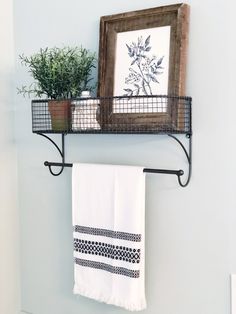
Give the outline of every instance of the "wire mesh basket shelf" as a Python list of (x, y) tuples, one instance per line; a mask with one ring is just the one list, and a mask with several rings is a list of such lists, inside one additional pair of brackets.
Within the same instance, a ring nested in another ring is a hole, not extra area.
[(150, 96), (131, 96), (88, 98), (80, 98), (69, 100), (32, 100), (32, 131), (35, 133), (132, 133), (140, 134), (151, 133), (157, 133), (164, 134), (168, 133), (177, 134), (191, 134), (191, 97), (156, 95)]

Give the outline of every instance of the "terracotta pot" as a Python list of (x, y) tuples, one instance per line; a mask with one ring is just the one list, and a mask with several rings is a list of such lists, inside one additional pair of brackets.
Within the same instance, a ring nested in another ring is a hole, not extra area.
[(69, 100), (49, 100), (48, 103), (48, 109), (50, 113), (51, 117), (51, 122), (53, 132), (54, 131), (69, 131), (71, 126), (71, 101)]

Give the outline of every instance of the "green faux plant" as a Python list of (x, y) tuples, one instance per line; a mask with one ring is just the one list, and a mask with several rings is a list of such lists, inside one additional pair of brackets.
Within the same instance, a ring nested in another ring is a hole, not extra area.
[(29, 86), (23, 86), (18, 89), (18, 93), (22, 93), (24, 95), (40, 97), (44, 96), (50, 99), (68, 99), (78, 97), (80, 96), (82, 90), (88, 90), (92, 91), (95, 87), (90, 85), (92, 79), (91, 77), (92, 69), (95, 68), (96, 58), (95, 54), (84, 48), (80, 47), (67, 47), (59, 48), (55, 47), (51, 48), (40, 49), (40, 51), (28, 57), (23, 54), (19, 56), (22, 64), (23, 65), (29, 68), (29, 72), (35, 81)]

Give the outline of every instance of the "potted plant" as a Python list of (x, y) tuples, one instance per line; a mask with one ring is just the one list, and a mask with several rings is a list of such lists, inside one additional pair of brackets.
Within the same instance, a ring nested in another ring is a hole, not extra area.
[(65, 131), (70, 128), (71, 116), (71, 99), (74, 98), (79, 97), (83, 90), (92, 90), (95, 86), (90, 85), (92, 79), (91, 74), (92, 70), (95, 66), (96, 59), (95, 54), (82, 47), (67, 47), (59, 48), (55, 47), (51, 48), (40, 49), (40, 51), (28, 57), (24, 55), (19, 56), (22, 64), (29, 68), (29, 72), (35, 81), (29, 86), (24, 86), (18, 88), (18, 92), (29, 96), (33, 95), (37, 97), (46, 97), (49, 99), (48, 104), (48, 109), (51, 116), (52, 130), (57, 131)]

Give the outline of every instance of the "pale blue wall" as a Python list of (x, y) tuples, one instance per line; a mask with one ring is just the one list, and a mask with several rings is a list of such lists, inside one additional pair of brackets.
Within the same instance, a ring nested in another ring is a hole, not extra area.
[(16, 144), (14, 137), (14, 96), (15, 92), (14, 77), (14, 44), (13, 21), (13, 0), (0, 0), (0, 41), (1, 45), (0, 54), (0, 314), (14, 314), (19, 313), (20, 305), (19, 263), (19, 222), (17, 198), (17, 167)]
[[(146, 266), (146, 286), (148, 307), (145, 313), (152, 314), (228, 314), (230, 298), (229, 283), (229, 274), (236, 271), (235, 227), (236, 215), (234, 194), (235, 178), (235, 101), (229, 97), (231, 83), (233, 87), (231, 67), (235, 58), (232, 50), (235, 26), (228, 24), (235, 9), (234, 1), (223, 2), (210, 0), (192, 0), (188, 2), (191, 7), (190, 39), (187, 81), (187, 94), (193, 96), (193, 176), (189, 188), (181, 189), (173, 177), (154, 175), (147, 175), (146, 220), (147, 243)], [(72, 235), (71, 220), (71, 170), (67, 168), (61, 177), (52, 177), (43, 165), (44, 160), (58, 160), (57, 153), (50, 143), (38, 136), (31, 133), (30, 100), (17, 96), (17, 110), (16, 133), (18, 144), (19, 193), (21, 230), (22, 309), (33, 314), (124, 313), (122, 309), (106, 305), (81, 297), (72, 295), (73, 281)], [(54, 0), (15, 0), (15, 36), (16, 56), (20, 53), (30, 54), (45, 46), (81, 44), (92, 50), (98, 50), (99, 16), (168, 4), (166, 1), (143, 0), (127, 1), (102, 0), (98, 1)], [(66, 139), (67, 161), (96, 162), (172, 168), (185, 166), (185, 160), (182, 152), (176, 144), (166, 137), (156, 136), (68, 135)], [(30, 78), (17, 59), (17, 84), (20, 85)]]

